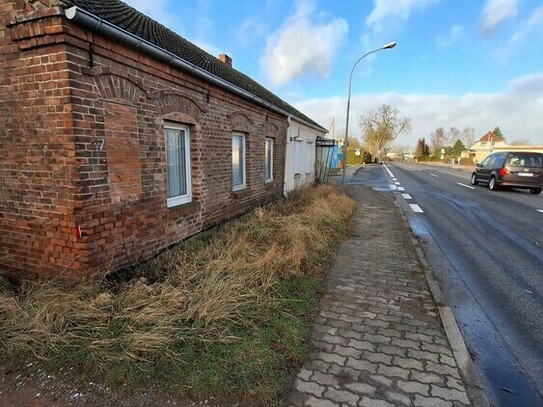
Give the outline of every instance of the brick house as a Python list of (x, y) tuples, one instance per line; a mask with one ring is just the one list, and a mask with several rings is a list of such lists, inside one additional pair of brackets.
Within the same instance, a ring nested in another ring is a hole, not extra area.
[(102, 270), (118, 269), (149, 258), (175, 243), (254, 207), (281, 198), (284, 190), (285, 151), (291, 119), (320, 133), (326, 130), (253, 80), (232, 67), (230, 57), (223, 55), (217, 59), (136, 10), (116, 0), (8, 0), (0, 4), (0, 219), (0, 267), (17, 276), (32, 274), (84, 277)]

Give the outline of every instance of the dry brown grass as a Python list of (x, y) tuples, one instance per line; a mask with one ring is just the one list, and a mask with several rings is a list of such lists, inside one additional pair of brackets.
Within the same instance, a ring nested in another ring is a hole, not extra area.
[(32, 358), (56, 365), (86, 363), (94, 373), (110, 371), (112, 364), (135, 364), (143, 369), (167, 359), (181, 366), (204, 346), (215, 343), (232, 344), (267, 320), (266, 313), (279, 301), (278, 284), (295, 276), (321, 276), (355, 206), (352, 200), (330, 185), (296, 192), (287, 200), (259, 209), (219, 228), (206, 239), (193, 238), (132, 271), (135, 279), (113, 286), (105, 280), (74, 283), (51, 281), (26, 281), (15, 288), (0, 276), (0, 352), (3, 363), (15, 362), (24, 363)]

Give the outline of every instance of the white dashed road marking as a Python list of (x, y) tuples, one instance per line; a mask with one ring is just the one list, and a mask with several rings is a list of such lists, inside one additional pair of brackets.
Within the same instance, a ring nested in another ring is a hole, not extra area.
[(405, 188), (403, 187), (398, 187), (398, 191), (405, 191)]
[(475, 189), (475, 187), (468, 185), (458, 182), (457, 183), (458, 185), (471, 189)]
[(538, 209), (537, 211), (543, 213), (543, 210), (542, 209)]
[(414, 211), (412, 212), (421, 213), (425, 212), (420, 208), (420, 206), (418, 204), (409, 204), (411, 208)]
[(403, 198), (407, 200), (411, 200), (412, 198), (410, 195), (405, 193), (406, 194), (402, 194)]
[(437, 178), (440, 177), (438, 175), (431, 173), (430, 175)]

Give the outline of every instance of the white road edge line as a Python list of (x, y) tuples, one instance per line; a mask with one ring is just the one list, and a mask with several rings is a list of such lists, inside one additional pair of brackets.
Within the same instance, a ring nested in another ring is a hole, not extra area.
[(409, 204), (411, 208), (414, 211), (412, 212), (421, 213), (425, 212), (420, 208), (420, 206), (418, 204)]
[(383, 163), (383, 165), (385, 169), (388, 173), (389, 175), (392, 179), (395, 178), (394, 174), (392, 173), (386, 165), (386, 164)]
[(458, 182), (457, 183), (458, 185), (471, 189), (475, 189), (475, 187), (471, 186)]
[(437, 178), (440, 177), (438, 175), (431, 173), (430, 175)]
[(403, 198), (407, 200), (411, 200), (413, 198), (408, 194), (402, 194)]
[(543, 213), (543, 210), (542, 209), (538, 209), (537, 211)]

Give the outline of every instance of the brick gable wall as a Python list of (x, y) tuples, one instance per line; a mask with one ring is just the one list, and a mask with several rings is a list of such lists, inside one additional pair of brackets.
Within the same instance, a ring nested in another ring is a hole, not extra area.
[[(169, 246), (231, 217), (281, 197), (283, 188), (284, 144), (287, 124), (286, 118), (164, 64), (72, 25), (63, 17), (59, 8), (40, 7), (37, 11), (22, 12), (23, 2), (10, 2), (11, 10), (2, 5), (2, 17), (10, 22), (0, 28), (0, 67), (6, 74), (0, 82), (0, 142), (3, 153), (0, 160), (0, 265), (18, 275), (28, 273), (81, 276), (124, 267), (149, 258)], [(193, 202), (169, 209), (166, 205), (166, 171), (163, 127), (165, 119), (190, 126)], [(233, 131), (245, 132), (247, 140), (247, 190), (232, 193), (231, 136)], [(264, 145), (266, 136), (274, 138), (274, 182), (269, 184), (264, 183)]]

